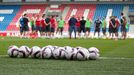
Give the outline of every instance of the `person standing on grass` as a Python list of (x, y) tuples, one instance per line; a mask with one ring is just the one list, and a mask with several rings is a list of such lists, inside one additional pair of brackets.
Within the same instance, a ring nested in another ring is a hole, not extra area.
[(120, 24), (119, 19), (118, 20), (117, 16), (115, 16), (116, 26), (116, 31), (117, 39), (119, 35), (118, 32)]
[(56, 21), (55, 16), (52, 16), (50, 20), (50, 24), (51, 30), (50, 28), (51, 32), (50, 35), (51, 33), (51, 38), (54, 38), (54, 34), (56, 26)]
[(122, 39), (124, 39), (125, 41), (127, 34), (127, 28), (126, 30), (127, 26), (127, 21), (125, 15), (124, 17), (124, 13), (121, 13), (121, 20), (120, 18), (121, 27)]
[(123, 16), (121, 20), (121, 27), (122, 37), (125, 41), (127, 34), (127, 28), (126, 30), (127, 26), (127, 21), (125, 16)]
[(23, 36), (24, 28), (24, 21), (23, 20), (24, 16), (23, 14), (19, 21), (20, 34), (20, 38), (21, 37)]
[(29, 28), (28, 24), (29, 20), (27, 16), (27, 14), (24, 14), (23, 20), (24, 24), (23, 30), (24, 30), (23, 36), (24, 36), (25, 39), (27, 37), (29, 32)]
[(46, 37), (49, 38), (50, 38), (51, 34), (50, 33), (50, 16), (47, 16), (45, 20), (46, 30)]
[(62, 18), (62, 16), (58, 22), (58, 30), (57, 28), (56, 34), (59, 33), (60, 33), (61, 37), (63, 35), (63, 31), (65, 22)]
[(81, 26), (80, 21), (80, 16), (79, 18), (78, 16), (76, 26), (79, 39), (80, 37), (80, 32), (81, 34), (80, 29), (80, 24)]
[(90, 36), (90, 30), (92, 21), (90, 20), (88, 19), (90, 18), (87, 18), (85, 26), (86, 30), (85, 37), (86, 35), (86, 38)]
[(38, 35), (41, 34), (41, 20), (39, 15), (38, 14), (35, 21), (36, 27), (36, 33), (40, 32), (39, 33)]
[(42, 31), (41, 35), (44, 36), (47, 34), (45, 32), (46, 30), (45, 18), (45, 14), (42, 15), (41, 24), (41, 33)]
[(100, 30), (102, 22), (101, 21), (99, 16), (97, 20), (95, 20), (94, 24), (95, 24), (94, 28), (95, 26), (94, 37), (97, 31), (98, 33), (98, 37), (100, 37)]
[(33, 14), (30, 20), (30, 22), (32, 33), (35, 31), (35, 14)]
[(85, 37), (86, 28), (85, 30), (86, 19), (85, 21), (83, 16), (80, 22), (80, 33), (83, 32), (84, 34)]
[(107, 26), (106, 22), (106, 18), (104, 17), (102, 21), (102, 27), (103, 37), (106, 37), (106, 26)]
[[(111, 27), (112, 25), (112, 39), (118, 40), (117, 39), (117, 30), (116, 21), (114, 16), (112, 16), (110, 22)], [(115, 34), (115, 39), (114, 37)]]
[(69, 39), (73, 38), (72, 37), (72, 33), (74, 30), (75, 40), (76, 38), (76, 31), (77, 31), (76, 27), (77, 19), (76, 20), (75, 15), (73, 15), (70, 19), (68, 23), (69, 23)]

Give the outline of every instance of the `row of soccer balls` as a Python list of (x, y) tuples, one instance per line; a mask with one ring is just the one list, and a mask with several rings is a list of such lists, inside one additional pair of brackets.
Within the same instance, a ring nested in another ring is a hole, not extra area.
[(99, 55), (99, 50), (95, 47), (91, 47), (88, 49), (81, 47), (75, 47), (75, 48), (68, 46), (61, 47), (49, 45), (42, 48), (38, 47), (39, 46), (34, 46), (31, 48), (30, 48), (27, 46), (21, 46), (19, 49), (17, 46), (13, 45), (11, 47), (10, 45), (7, 52), (10, 57), (16, 57), (25, 58), (29, 57), (34, 58), (48, 58), (46, 59), (50, 58), (61, 59), (65, 59), (63, 58), (72, 60), (74, 59), (75, 61), (75, 59), (78, 60), (85, 60), (92, 59), (94, 60), (99, 58), (100, 54)]

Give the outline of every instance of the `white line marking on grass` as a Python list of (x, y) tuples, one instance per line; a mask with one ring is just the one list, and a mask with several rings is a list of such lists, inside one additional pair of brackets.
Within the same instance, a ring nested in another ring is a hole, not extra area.
[[(99, 59), (130, 59), (134, 60), (134, 58), (121, 57), (99, 57)], [(7, 57), (9, 55), (0, 55), (0, 57)]]
[(99, 59), (133, 59), (134, 61), (134, 58), (130, 58), (124, 57), (99, 57)]
[(7, 57), (9, 55), (0, 55), (0, 57)]

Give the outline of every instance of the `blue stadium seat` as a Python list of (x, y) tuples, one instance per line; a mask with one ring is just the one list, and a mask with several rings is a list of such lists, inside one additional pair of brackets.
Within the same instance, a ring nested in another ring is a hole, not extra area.
[[(93, 21), (94, 23), (95, 19), (97, 19), (99, 16), (102, 20), (103, 17), (107, 16), (107, 13), (108, 9), (113, 9), (112, 15), (114, 16), (118, 16), (116, 17), (120, 18), (120, 14), (123, 10), (124, 5), (122, 4), (117, 4), (119, 5), (115, 4), (98, 4), (96, 8), (96, 11), (94, 15)], [(94, 25), (92, 25), (91, 30), (92, 31), (94, 31)]]
[(19, 11), (20, 7), (19, 5), (0, 5), (0, 9), (13, 9), (13, 13), (11, 14), (0, 14), (0, 17), (4, 17), (4, 19), (0, 24), (0, 31), (5, 31), (8, 26), (14, 17), (15, 15), (16, 17), (16, 13)]

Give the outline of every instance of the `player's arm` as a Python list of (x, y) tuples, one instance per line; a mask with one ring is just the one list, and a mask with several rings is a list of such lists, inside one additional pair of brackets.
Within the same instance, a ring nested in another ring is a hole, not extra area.
[(20, 29), (21, 25), (20, 20), (19, 18), (18, 26)]
[(70, 25), (70, 20), (69, 18), (68, 24)]

